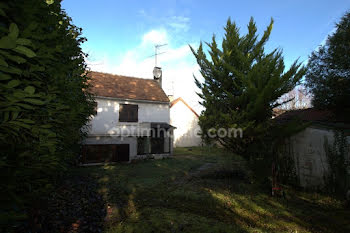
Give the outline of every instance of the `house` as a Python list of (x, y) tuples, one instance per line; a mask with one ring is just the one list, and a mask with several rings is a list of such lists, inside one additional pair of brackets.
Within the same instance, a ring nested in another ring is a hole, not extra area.
[[(334, 144), (337, 132), (342, 131), (347, 142), (350, 146), (350, 120), (326, 110), (320, 110), (309, 108), (310, 109), (294, 110), (285, 112), (275, 118), (280, 123), (284, 123), (296, 120), (301, 123), (306, 123), (306, 128), (293, 135), (287, 139), (284, 153), (285, 153), (292, 158), (294, 162), (296, 175), (300, 186), (308, 188), (323, 188), (326, 184), (326, 178), (329, 174), (330, 170), (329, 157), (327, 153), (327, 147), (331, 148)], [(345, 164), (347, 164), (347, 174), (342, 174), (347, 177), (350, 186), (350, 148), (348, 147), (344, 155)]]
[(199, 146), (203, 143), (199, 134), (200, 132), (200, 128), (198, 124), (198, 114), (180, 97), (170, 102), (170, 124), (176, 127), (176, 129), (174, 132), (174, 147), (186, 147)]
[(90, 91), (95, 97), (97, 114), (93, 116), (86, 128), (88, 136), (83, 143), (82, 158), (82, 163), (92, 163), (128, 161), (144, 158), (161, 158), (172, 154), (172, 139), (173, 128), (170, 124), (170, 111), (169, 100), (161, 86), (161, 72), (156, 79), (146, 79), (96, 72), (90, 72)]

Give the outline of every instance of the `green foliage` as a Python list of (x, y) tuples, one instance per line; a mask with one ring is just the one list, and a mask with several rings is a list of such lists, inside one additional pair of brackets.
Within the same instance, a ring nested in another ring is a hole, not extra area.
[(310, 90), (313, 95), (312, 103), (315, 108), (336, 110), (344, 114), (344, 112), (350, 114), (350, 12), (347, 12), (342, 18), (340, 22), (336, 25), (336, 29), (335, 33), (329, 36), (325, 44), (319, 47), (318, 51), (314, 51), (309, 58), (308, 67), (308, 71), (306, 75), (306, 85)]
[(347, 140), (346, 134), (342, 131), (334, 130), (334, 141), (332, 145), (328, 142), (328, 138), (325, 137), (324, 147), (326, 154), (328, 170), (327, 174), (325, 176), (325, 181), (327, 189), (327, 192), (343, 194), (347, 191), (350, 186), (349, 174), (348, 173), (348, 168), (350, 165), (347, 156), (349, 150), (349, 146)]
[[(281, 50), (276, 49), (266, 54), (264, 47), (269, 38), (273, 24), (273, 20), (264, 32), (261, 38), (258, 40), (257, 29), (253, 17), (248, 24), (248, 34), (241, 36), (238, 27), (229, 19), (225, 28), (225, 35), (222, 42), (221, 48), (219, 48), (214, 35), (211, 43), (206, 43), (209, 48), (208, 53), (211, 59), (208, 59), (201, 43), (197, 51), (190, 47), (195, 56), (200, 67), (200, 72), (204, 79), (204, 83), (195, 78), (195, 82), (202, 92), (197, 94), (203, 99), (202, 104), (205, 109), (199, 118), (199, 123), (203, 132), (203, 137), (208, 141), (214, 140), (220, 142), (221, 144), (239, 154), (246, 154), (250, 144), (261, 139), (269, 130), (270, 126), (269, 121), (272, 116), (272, 109), (280, 105), (277, 101), (279, 97), (293, 89), (305, 73), (305, 69), (296, 60), (286, 72)], [(243, 138), (237, 137), (220, 137), (216, 134), (220, 128), (228, 129), (233, 128), (241, 128), (243, 131)], [(216, 135), (213, 139), (209, 137), (209, 134)]]
[(93, 112), (93, 100), (89, 94), (83, 91), (87, 86), (86, 66), (84, 60), (84, 55), (79, 45), (86, 40), (81, 36), (81, 29), (72, 24), (71, 20), (61, 8), (60, 1), (50, 1), (49, 5), (43, 0), (14, 0), (0, 3), (0, 133), (1, 201), (2, 210), (0, 218), (3, 223), (11, 224), (26, 217), (23, 213), (39, 200), (41, 195), (51, 190), (57, 177), (63, 174), (68, 164), (79, 150), (78, 143), (84, 135), (81, 129)]

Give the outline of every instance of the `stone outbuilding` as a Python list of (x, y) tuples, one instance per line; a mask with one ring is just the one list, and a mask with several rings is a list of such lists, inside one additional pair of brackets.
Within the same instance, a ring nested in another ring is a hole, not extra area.
[(275, 118), (276, 120), (284, 123), (289, 121), (296, 120), (302, 123), (306, 123), (306, 127), (286, 140), (286, 153), (291, 156), (295, 164), (296, 173), (300, 186), (308, 188), (323, 188), (326, 183), (326, 178), (330, 173), (329, 155), (327, 155), (327, 148), (334, 148), (334, 144), (338, 137), (336, 135), (342, 134), (344, 139), (347, 143), (347, 148), (345, 148), (344, 159), (345, 166), (347, 167), (347, 174), (344, 175), (348, 185), (350, 184), (350, 152), (349, 148), (350, 140), (350, 124), (349, 119), (335, 114), (329, 111), (310, 108), (308, 109), (288, 111)]

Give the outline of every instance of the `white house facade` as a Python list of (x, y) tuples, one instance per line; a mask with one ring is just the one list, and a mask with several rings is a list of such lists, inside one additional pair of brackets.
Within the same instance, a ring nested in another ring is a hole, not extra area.
[(188, 147), (199, 146), (203, 143), (199, 134), (200, 132), (200, 127), (198, 124), (198, 114), (180, 97), (171, 102), (170, 107), (170, 124), (177, 128), (174, 132), (174, 147)]
[(96, 115), (92, 117), (86, 128), (88, 135), (87, 139), (83, 142), (82, 159), (82, 163), (118, 162), (123, 161), (127, 162), (135, 159), (148, 158), (161, 158), (172, 154), (172, 140), (173, 128), (170, 124), (170, 111), (169, 100), (157, 80), (136, 78), (95, 72), (91, 72), (91, 92), (95, 95), (96, 107)]

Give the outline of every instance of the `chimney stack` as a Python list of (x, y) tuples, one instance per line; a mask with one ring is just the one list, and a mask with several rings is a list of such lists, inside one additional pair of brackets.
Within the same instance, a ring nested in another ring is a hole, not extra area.
[(162, 71), (161, 67), (154, 67), (153, 72), (153, 76), (154, 80), (158, 82), (161, 88), (162, 86)]

